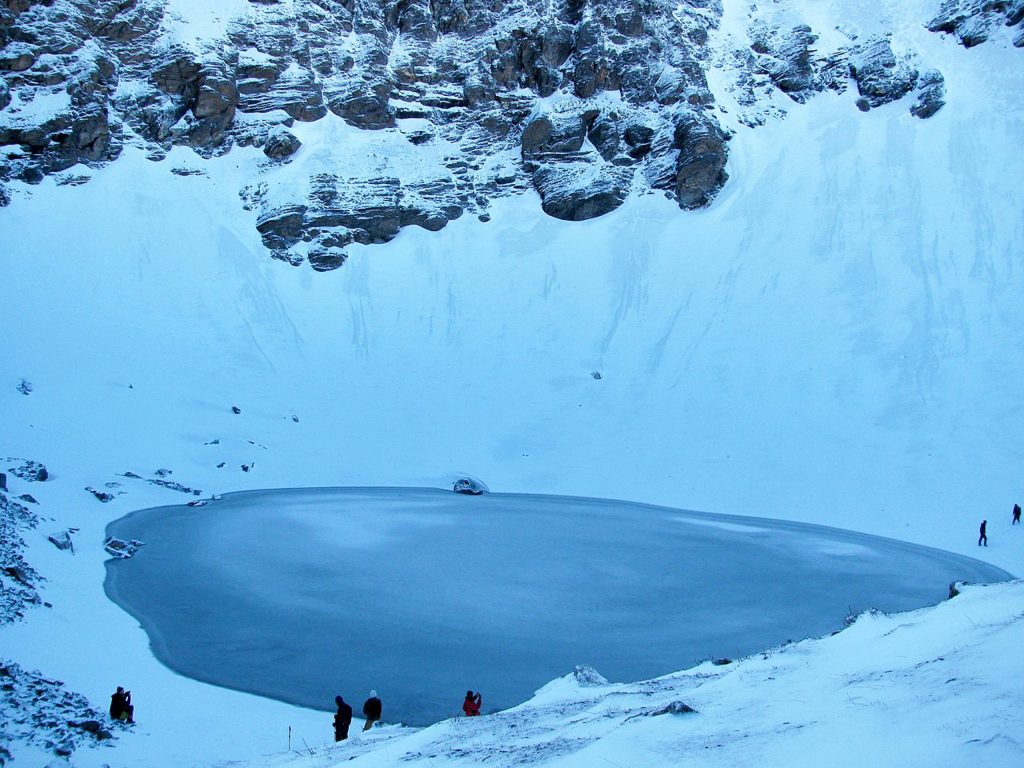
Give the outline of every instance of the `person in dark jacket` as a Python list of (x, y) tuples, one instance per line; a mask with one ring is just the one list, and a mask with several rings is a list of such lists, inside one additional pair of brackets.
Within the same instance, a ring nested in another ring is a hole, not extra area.
[(472, 690), (468, 690), (463, 705), (463, 710), (466, 716), (479, 716), (482, 703), (482, 695), (478, 692), (474, 693)]
[(343, 699), (339, 694), (335, 699), (337, 707), (337, 711), (334, 717), (335, 742), (348, 739), (348, 733), (352, 718), (352, 708)]
[(979, 534), (978, 546), (982, 546), (983, 542), (987, 548), (987, 535), (986, 531), (987, 527), (987, 520), (982, 520), (979, 530), (980, 536)]
[(1021, 522), (1021, 506), (1018, 504), (1014, 504), (1013, 511), (1012, 524), (1017, 524)]
[(363, 711), (366, 721), (363, 730), (367, 731), (377, 722), (382, 718), (382, 703), (375, 690), (370, 690), (370, 697), (364, 702)]
[(112, 719), (119, 720), (129, 723), (134, 723), (133, 717), (134, 708), (131, 702), (131, 691), (126, 691), (123, 687), (118, 686), (115, 693), (111, 696), (110, 715)]

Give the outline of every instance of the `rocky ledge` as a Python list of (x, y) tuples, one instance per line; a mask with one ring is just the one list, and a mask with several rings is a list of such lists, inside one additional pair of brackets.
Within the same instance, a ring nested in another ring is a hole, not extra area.
[[(276, 258), (326, 271), (344, 263), (347, 245), (385, 243), (408, 225), (434, 230), (468, 212), (487, 220), (490, 201), (534, 189), (546, 214), (571, 221), (592, 218), (616, 209), (631, 193), (663, 193), (684, 209), (707, 206), (727, 181), (728, 139), (736, 125), (763, 122), (756, 108), (780, 91), (799, 103), (819, 92), (857, 86), (860, 109), (872, 109), (915, 93), (914, 115), (925, 118), (943, 106), (943, 76), (905, 53), (895, 54), (887, 37), (854, 41), (840, 50), (819, 53), (811, 26), (775, 23), (771, 8), (751, 7), (747, 39), (728, 40), (733, 50), (722, 52), (721, 0), (341, 0), (252, 0), (231, 18), (215, 7), (161, 0), (0, 0), (0, 205), (10, 204), (12, 190), (80, 165), (102, 166), (133, 145), (158, 162), (175, 146), (187, 146), (206, 158), (242, 145), (260, 148), (264, 159), (259, 177), (241, 191), (243, 206), (253, 211), (263, 242)], [(1023, 2), (946, 2), (931, 28), (975, 42), (982, 27), (1020, 23)], [(739, 99), (750, 112), (727, 128), (704, 73), (728, 61)], [(203, 40), (191, 31), (189, 14), (202, 16)], [(320, 133), (312, 151), (299, 138)], [(87, 178), (78, 173), (62, 181), (79, 184)]]

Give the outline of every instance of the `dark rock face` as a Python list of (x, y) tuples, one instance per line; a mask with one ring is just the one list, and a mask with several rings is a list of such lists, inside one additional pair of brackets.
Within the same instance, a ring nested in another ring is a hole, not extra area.
[[(749, 44), (723, 51), (713, 37), (723, 13), (721, 0), (553, 0), (541, 4), (530, 0), (307, 0), (251, 2), (209, 39), (182, 42), (163, 0), (57, 0), (0, 2), (0, 147), (0, 184), (33, 183), (78, 164), (98, 165), (115, 160), (127, 140), (158, 161), (176, 146), (188, 146), (205, 158), (245, 146), (264, 150), (260, 178), (240, 192), (244, 208), (255, 211), (262, 241), (277, 259), (326, 271), (343, 265), (348, 244), (388, 242), (406, 225), (436, 230), (468, 211), (486, 222), (490, 200), (534, 188), (548, 214), (573, 221), (613, 211), (632, 191), (661, 190), (685, 209), (708, 205), (727, 181), (728, 135), (704, 72), (726, 66), (738, 76), (732, 90), (743, 112), (732, 121), (754, 127), (781, 113), (770, 101), (780, 91), (799, 104), (827, 89), (842, 92), (855, 82), (861, 110), (876, 108), (916, 92), (913, 114), (924, 119), (943, 107), (943, 75), (918, 63), (914, 54), (895, 53), (887, 37), (853, 40), (840, 50), (818, 51), (818, 33), (779, 4), (749, 4)], [(975, 45), (1000, 25), (1020, 26), (1024, 17), (1024, 0), (946, 0), (930, 27)], [(293, 130), (295, 122), (318, 122), (339, 148), (302, 175), (291, 161), (301, 146)], [(0, 206), (10, 203), (10, 194), (0, 185)]]
[(785, 33), (762, 24), (757, 24), (751, 30), (752, 42), (751, 49), (755, 53), (758, 71), (766, 74), (777, 87), (795, 101), (803, 104), (820, 86), (819, 75), (812, 58), (812, 47), (818, 38), (809, 26), (803, 25), (794, 28)]
[(928, 23), (929, 31), (947, 33), (953, 35), (966, 47), (970, 48), (985, 42), (1002, 26), (1016, 28), (1013, 44), (1017, 47), (1024, 47), (1024, 2), (1020, 0), (945, 0), (934, 18)]
[[(405, 136), (406, 148), (382, 147), (387, 156), (426, 148), (423, 172), (411, 176), (386, 160), (372, 173), (325, 167), (309, 178), (309, 190), (255, 188), (242, 191), (246, 207), (258, 209), (258, 229), (274, 255), (295, 265), (307, 260), (320, 271), (341, 265), (348, 243), (386, 243), (405, 225), (437, 230), (469, 209), (484, 219), (490, 199), (536, 187), (549, 213), (574, 220), (600, 215), (620, 205), (634, 182), (643, 183), (646, 163), (677, 164), (681, 148), (652, 138), (675, 124), (663, 108), (680, 104), (704, 111), (714, 103), (703, 74), (708, 33), (722, 12), (718, 0), (679, 4), (665, 0), (609, 0), (599, 5), (570, 0), (539, 4), (525, 0), (404, 0), (395, 4), (363, 0), (298, 0), (289, 4), (257, 2), (227, 24), (223, 35), (198, 46), (169, 42), (162, 2), (126, 3), (121, 0), (63, 0), (59, 4), (18, 2), (8, 8), (0, 45), (3, 90), (0, 94), (0, 145), (21, 144), (27, 151), (0, 163), (0, 180), (34, 181), (78, 163), (105, 163), (120, 153), (127, 126), (156, 159), (178, 144), (212, 156), (237, 145), (261, 147), (268, 158), (285, 161), (300, 145), (284, 126), (291, 120), (316, 121), (332, 113), (355, 129)], [(664, 188), (672, 195), (683, 188), (685, 208), (714, 197), (718, 181), (696, 193), (690, 188), (715, 175), (688, 173), (686, 183)], [(536, 112), (540, 98), (584, 99), (574, 111)], [(56, 102), (44, 117), (29, 105), (41, 96)], [(625, 104), (613, 110), (595, 102), (613, 91)], [(590, 135), (601, 143), (601, 152), (582, 151)]]
[(673, 189), (682, 208), (697, 208), (707, 206), (729, 177), (725, 171), (727, 155), (725, 145), (727, 137), (716, 124), (693, 116), (686, 116), (676, 125), (674, 143), (679, 150), (674, 179)]

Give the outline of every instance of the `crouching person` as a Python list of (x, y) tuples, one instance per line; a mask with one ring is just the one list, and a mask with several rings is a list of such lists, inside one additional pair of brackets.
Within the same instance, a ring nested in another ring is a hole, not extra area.
[(110, 715), (112, 719), (122, 721), (128, 723), (133, 723), (134, 708), (131, 702), (131, 691), (126, 691), (123, 687), (118, 686), (115, 693), (111, 696)]

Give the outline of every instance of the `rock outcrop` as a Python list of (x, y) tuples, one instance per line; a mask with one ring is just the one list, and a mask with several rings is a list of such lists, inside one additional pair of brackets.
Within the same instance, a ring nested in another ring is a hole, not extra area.
[[(0, 710), (5, 714), (0, 724), (0, 745), (9, 744), (16, 741), (32, 745), (61, 759), (59, 764), (66, 764), (66, 760), (78, 749), (111, 739), (117, 726), (110, 724), (102, 713), (91, 707), (85, 696), (68, 690), (61, 681), (46, 678), (37, 671), (28, 670), (13, 662), (0, 660)], [(0, 746), (0, 762), (4, 761), (5, 748)]]
[[(258, 230), (273, 256), (324, 271), (344, 264), (348, 245), (385, 243), (408, 225), (436, 230), (468, 211), (486, 221), (492, 199), (534, 189), (546, 214), (575, 222), (617, 209), (630, 194), (659, 190), (687, 209), (709, 205), (727, 180), (728, 137), (736, 125), (756, 126), (780, 112), (770, 101), (778, 91), (800, 104), (824, 90), (844, 91), (855, 84), (860, 109), (873, 109), (916, 93), (912, 114), (925, 119), (944, 106), (944, 77), (883, 37), (856, 39), (838, 50), (818, 51), (819, 33), (781, 5), (751, 6), (748, 40), (720, 37), (721, 0), (554, 0), (542, 4), (527, 0), (254, 0), (215, 29), (195, 34), (164, 0), (8, 0), (0, 5), (0, 206), (11, 203), (11, 184), (32, 184), (81, 164), (96, 166), (114, 160), (129, 145), (160, 161), (175, 146), (187, 146), (205, 158), (246, 146), (263, 150), (261, 175), (240, 192), (243, 207), (255, 211)], [(1024, 1), (947, 0), (929, 27), (975, 45), (1000, 24), (1018, 28), (1024, 18)], [(729, 86), (743, 110), (727, 127), (704, 73), (727, 62), (736, 78)], [(318, 123), (316, 152), (302, 152), (296, 123)], [(65, 174), (60, 183), (82, 183), (87, 177)]]
[(964, 46), (969, 48), (985, 42), (1002, 27), (1012, 28), (1013, 44), (1017, 47), (1024, 47), (1024, 0), (945, 0), (936, 15), (928, 24), (928, 30), (935, 32), (947, 33), (956, 37)]
[(23, 533), (36, 527), (40, 518), (25, 506), (9, 498), (7, 493), (0, 491), (0, 626), (19, 620), (29, 607), (40, 604), (37, 588), (43, 580), (23, 556), (25, 545)]

